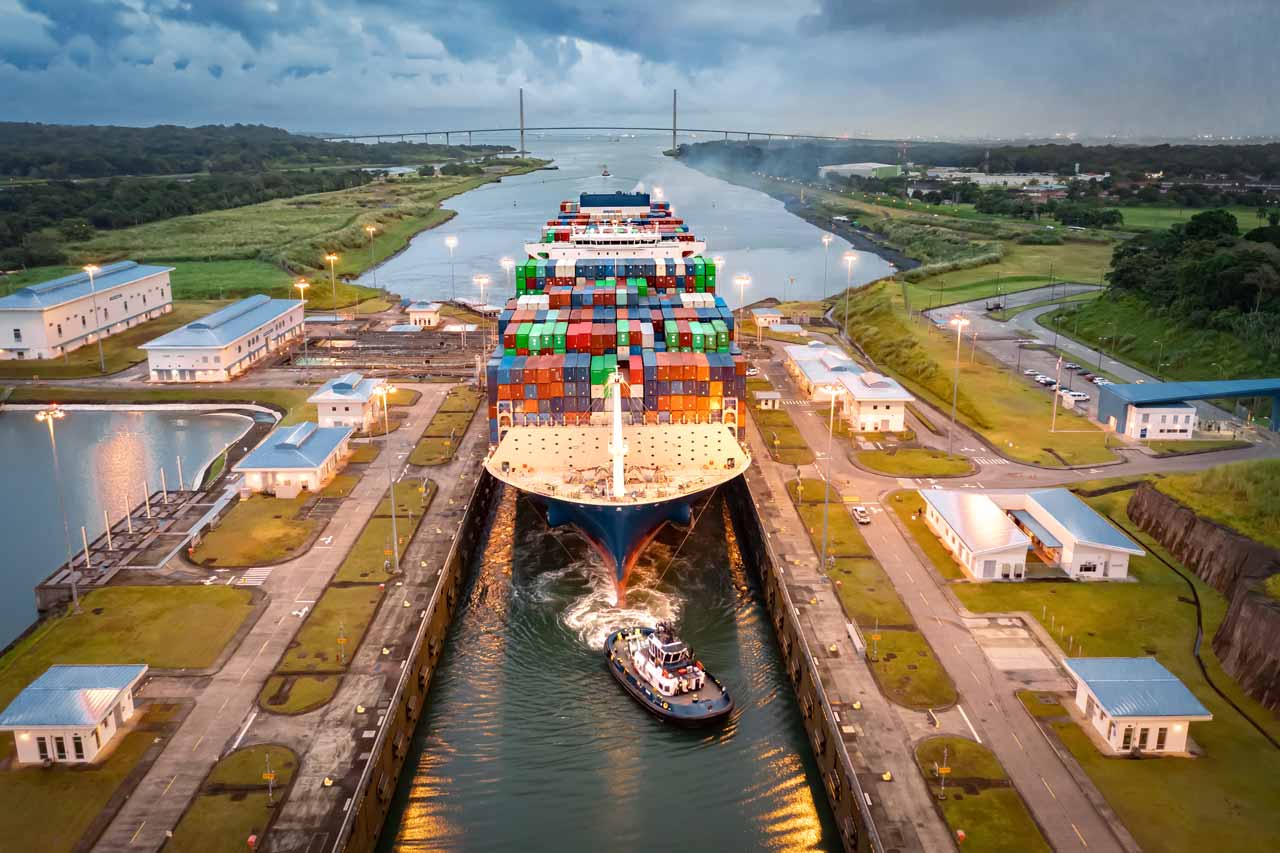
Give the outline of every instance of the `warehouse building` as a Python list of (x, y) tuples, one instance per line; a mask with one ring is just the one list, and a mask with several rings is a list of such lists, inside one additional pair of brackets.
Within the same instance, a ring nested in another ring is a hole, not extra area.
[(973, 578), (983, 580), (1018, 580), (1023, 578), (1030, 539), (1012, 521), (1009, 516), (986, 495), (968, 492), (933, 489), (919, 491), (925, 503), (924, 521), (952, 556)]
[(441, 303), (417, 301), (410, 304), (407, 308), (410, 325), (420, 328), (437, 328), (441, 322)]
[(260, 294), (246, 298), (172, 331), (141, 346), (147, 353), (151, 382), (216, 382), (229, 381), (304, 333), (303, 301), (288, 299), (276, 299)]
[(1029, 548), (1041, 562), (1074, 580), (1119, 580), (1127, 577), (1130, 557), (1143, 555), (1145, 551), (1067, 489), (1055, 488), (1024, 492), (1008, 491), (976, 492), (933, 489), (919, 492), (925, 503), (925, 522), (956, 559), (975, 579), (1019, 580), (1024, 577)]
[(321, 428), (350, 427), (356, 431), (370, 432), (377, 424), (379, 414), (377, 401), (378, 391), (386, 382), (380, 378), (367, 378), (357, 371), (326, 381), (317, 392), (308, 397), (308, 402), (317, 405), (318, 424)]
[(905, 430), (906, 404), (915, 399), (896, 380), (864, 369), (856, 363), (842, 349), (817, 342), (806, 345), (785, 346), (787, 370), (805, 395), (816, 402), (829, 403), (831, 392), (835, 393), (838, 410), (854, 432), (900, 432)]
[(1280, 379), (1267, 379), (1139, 383), (1105, 385), (1100, 388), (1096, 419), (1107, 428), (1135, 439), (1191, 439), (1198, 424), (1196, 412), (1187, 404), (1192, 401), (1244, 398), (1270, 398), (1272, 430), (1280, 429)]
[(750, 311), (757, 326), (763, 328), (777, 325), (783, 322), (783, 317), (780, 310), (775, 308), (755, 308)]
[(1153, 657), (1130, 658), (1066, 658), (1064, 664), (1076, 682), (1075, 705), (1110, 754), (1128, 754), (1133, 752), (1167, 754), (1186, 754), (1190, 722), (1212, 720), (1212, 715), (1182, 682)]
[(244, 475), (244, 491), (274, 494), (277, 498), (292, 499), (303, 491), (317, 492), (325, 487), (345, 464), (350, 454), (349, 440), (353, 432), (351, 427), (319, 427), (315, 422), (306, 422), (295, 425), (277, 428), (252, 451), (234, 466), (233, 470)]
[(0, 731), (14, 732), (17, 761), (21, 764), (57, 763), (78, 764), (93, 762), (123, 730), (135, 713), (134, 694), (149, 668), (144, 664), (130, 665), (54, 665), (19, 693), (0, 715)]
[(870, 162), (828, 165), (819, 167), (819, 179), (825, 179), (832, 176), (843, 177), (877, 178), (881, 179), (894, 178), (903, 174), (902, 167), (898, 165)]
[(100, 267), (93, 275), (83, 272), (23, 287), (0, 299), (0, 358), (21, 360), (58, 358), (85, 345), (158, 317), (173, 309), (169, 274), (174, 268), (138, 264), (131, 260)]

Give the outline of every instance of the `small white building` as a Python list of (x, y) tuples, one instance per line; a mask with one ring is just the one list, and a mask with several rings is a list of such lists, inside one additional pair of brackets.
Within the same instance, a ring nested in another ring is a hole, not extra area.
[(1133, 440), (1185, 440), (1193, 438), (1198, 422), (1197, 410), (1194, 405), (1184, 401), (1173, 402), (1140, 404), (1129, 404), (1127, 408), (1125, 435)]
[(321, 428), (340, 427), (350, 427), (356, 431), (369, 432), (377, 425), (379, 417), (378, 389), (385, 385), (385, 380), (378, 378), (367, 378), (358, 372), (351, 372), (328, 381), (316, 392), (308, 398), (308, 402), (317, 405), (318, 423)]
[(781, 402), (781, 396), (780, 392), (769, 390), (757, 390), (753, 392), (758, 407), (762, 410), (776, 410), (780, 408)]
[(91, 279), (86, 271), (24, 287), (0, 299), (0, 359), (52, 359), (162, 315), (172, 310), (170, 278), (171, 267), (141, 265), (129, 260), (100, 267)]
[(905, 430), (906, 404), (914, 400), (913, 396), (894, 379), (877, 373), (856, 368), (859, 372), (841, 375), (840, 381), (845, 390), (843, 414), (853, 432), (901, 432)]
[(1128, 754), (1132, 752), (1167, 754), (1186, 754), (1190, 722), (1212, 721), (1212, 715), (1182, 682), (1153, 657), (1130, 658), (1066, 658), (1064, 664), (1076, 682), (1075, 705), (1112, 754)]
[(410, 304), (407, 308), (410, 324), (420, 328), (437, 328), (441, 322), (441, 303), (417, 301)]
[(20, 764), (56, 763), (77, 764), (93, 762), (135, 714), (134, 694), (149, 668), (144, 664), (128, 665), (54, 665), (19, 693), (0, 715), (0, 731), (14, 732), (17, 759)]
[(1017, 580), (1023, 578), (1030, 539), (1012, 521), (1009, 516), (986, 495), (965, 491), (926, 489), (919, 491), (925, 503), (924, 520), (957, 562), (976, 580)]
[(758, 327), (765, 328), (778, 325), (783, 322), (783, 317), (780, 310), (773, 308), (755, 308), (750, 310), (754, 321)]
[(801, 390), (808, 398), (830, 404), (830, 393), (835, 392), (838, 406), (847, 393), (841, 381), (842, 377), (861, 371), (849, 355), (839, 348), (815, 341), (805, 345), (795, 344), (784, 346), (786, 368)]
[(1051, 488), (1025, 492), (991, 492), (987, 495), (1011, 517), (1014, 523), (1030, 537), (1032, 547), (1046, 564), (1060, 568), (1073, 580), (1118, 580), (1127, 577), (1130, 557), (1144, 555), (1146, 551), (1066, 488)]
[(218, 382), (229, 381), (303, 334), (304, 303), (300, 300), (271, 298), (261, 293), (244, 299), (176, 329), (141, 346), (147, 353), (151, 382)]
[(267, 493), (286, 499), (292, 499), (303, 491), (318, 491), (328, 484), (344, 465), (350, 454), (349, 441), (354, 429), (350, 427), (320, 427), (311, 421), (273, 430), (258, 446), (233, 467), (233, 471), (244, 474), (244, 491)]

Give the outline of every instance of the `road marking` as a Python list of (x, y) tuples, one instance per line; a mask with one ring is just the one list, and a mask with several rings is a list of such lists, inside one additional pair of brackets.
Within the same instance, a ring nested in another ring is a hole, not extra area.
[(1041, 778), (1042, 783), (1046, 789), (1051, 795), (1056, 801), (1057, 799), (1056, 795), (1045, 778), (1042, 775)]
[(977, 743), (982, 744), (982, 741), (961, 705), (957, 704), (956, 707)]
[(1019, 749), (1025, 752), (1025, 748), (1021, 743), (1020, 739), (1017, 737), (1016, 733), (1010, 730), (1010, 734), (1018, 745)]
[(919, 595), (922, 601), (925, 603), (926, 607), (929, 607), (929, 603), (925, 597), (923, 592), (919, 592)]
[(1080, 831), (1077, 826), (1073, 823), (1071, 823), (1072, 828), (1075, 833), (1079, 839), (1082, 845), (1087, 848), (1088, 845)]
[(178, 777), (176, 773), (175, 775), (165, 787), (162, 792), (160, 796), (163, 797), (168, 791), (174, 783)]
[(272, 568), (255, 568), (247, 571), (237, 580), (237, 585), (242, 586), (261, 586), (271, 574)]
[(1008, 460), (1001, 457), (985, 456), (979, 456), (977, 457), (973, 457), (973, 461), (982, 465), (994, 466), (997, 465), (1005, 465), (1010, 464)]
[(969, 667), (969, 671), (971, 675), (975, 680), (978, 684), (982, 684), (981, 680), (973, 669)]
[(203, 733), (196, 741), (193, 745), (192, 749), (193, 753), (198, 747), (204, 738)]
[(143, 828), (145, 827), (146, 821), (144, 820), (139, 826), (131, 838), (129, 843), (131, 847), (135, 843)]
[(239, 746), (259, 712), (255, 709), (250, 714), (236, 739), (228, 752), (234, 752)]

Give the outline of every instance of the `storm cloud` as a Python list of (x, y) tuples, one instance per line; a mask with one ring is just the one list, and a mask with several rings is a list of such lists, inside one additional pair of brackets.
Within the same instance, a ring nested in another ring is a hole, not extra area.
[(1263, 134), (1280, 132), (1280, 106), (1268, 95), (1280, 66), (1274, 46), (1280, 35), (1280, 11), (1268, 0), (1037, 0), (845, 0), (697, 2), (656, 5), (612, 0), (472, 0), (466, 3), (405, 0), (0, 0), (0, 115), (12, 120), (140, 124), (157, 123), (262, 122), (304, 131), (369, 132), (512, 124), (517, 87), (524, 87), (531, 122), (661, 124), (669, 121), (670, 89), (678, 88), (688, 124), (881, 136), (939, 136)]

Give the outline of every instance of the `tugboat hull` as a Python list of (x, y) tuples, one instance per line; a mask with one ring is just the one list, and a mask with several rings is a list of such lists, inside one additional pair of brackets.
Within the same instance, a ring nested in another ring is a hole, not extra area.
[[(734, 703), (726, 688), (710, 672), (706, 672), (707, 682), (703, 688), (692, 694), (665, 696), (653, 689), (638, 676), (625, 653), (625, 645), (622, 641), (623, 634), (636, 629), (624, 629), (610, 634), (605, 643), (606, 664), (610, 672), (628, 694), (653, 715), (667, 722), (683, 726), (702, 726), (723, 722), (733, 711)], [(642, 633), (648, 634), (654, 631), (650, 628), (638, 628)]]

